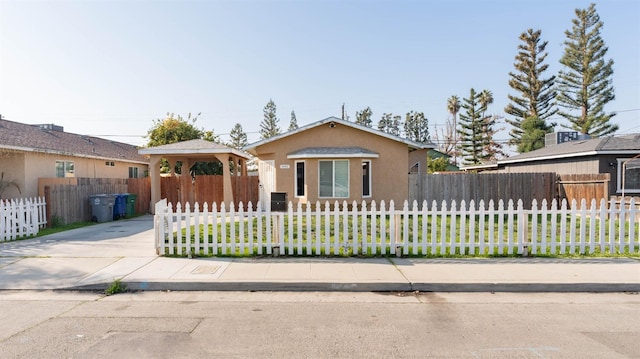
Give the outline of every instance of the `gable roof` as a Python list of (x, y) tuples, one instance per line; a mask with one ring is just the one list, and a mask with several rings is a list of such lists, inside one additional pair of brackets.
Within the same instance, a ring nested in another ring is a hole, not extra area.
[(91, 136), (82, 135), (64, 132), (57, 126), (47, 126), (42, 128), (38, 125), (32, 125), (0, 119), (0, 148), (18, 151), (46, 153), (77, 157), (122, 161), (135, 163), (148, 164), (149, 162), (145, 157), (139, 154), (137, 147), (132, 145)]
[(166, 155), (183, 154), (187, 155), (192, 154), (214, 154), (229, 153), (246, 159), (250, 159), (250, 156), (244, 152), (232, 148), (225, 145), (201, 139), (195, 139), (175, 143), (139, 149), (139, 154), (151, 154)]
[(622, 155), (627, 154), (636, 154), (640, 153), (640, 134), (632, 134), (628, 135), (604, 137), (586, 140), (576, 140), (550, 146), (511, 157), (500, 160), (498, 160), (498, 165), (513, 163), (573, 157), (590, 156), (604, 154), (618, 154)]
[(290, 131), (265, 139), (255, 142), (244, 147), (243, 150), (250, 151), (259, 146), (276, 141), (283, 138), (294, 135), (319, 126), (332, 123), (353, 128), (376, 135), (382, 137), (406, 144), (411, 149), (416, 149), (435, 148), (436, 146), (432, 143), (427, 143), (425, 144), (416, 142), (397, 136), (378, 130), (334, 117), (329, 117), (322, 120), (305, 125), (294, 130)]

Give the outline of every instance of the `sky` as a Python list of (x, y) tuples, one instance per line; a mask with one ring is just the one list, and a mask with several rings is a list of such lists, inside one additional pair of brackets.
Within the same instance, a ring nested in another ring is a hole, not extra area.
[[(62, 126), (66, 132), (102, 137), (136, 145), (145, 145), (148, 130), (169, 112), (185, 117), (200, 113), (195, 126), (218, 133), (224, 141), (235, 124), (240, 122), (250, 142), (258, 141), (264, 106), (271, 98), (276, 105), (280, 128), (286, 131), (293, 110), (300, 126), (332, 116), (340, 117), (343, 104), (348, 117), (355, 121), (355, 112), (371, 107), (375, 125), (384, 112), (402, 116), (411, 110), (425, 113), (431, 134), (441, 130), (449, 117), (445, 104), (450, 96), (468, 97), (471, 88), (492, 90), (494, 101), (487, 112), (503, 117), (509, 94), (519, 95), (508, 86), (509, 72), (513, 70), (520, 34), (530, 28), (540, 29), (547, 46), (549, 70), (543, 75), (548, 78), (559, 71), (566, 30), (570, 29), (576, 8), (588, 8), (590, 1), (451, 0), (399, 1), (330, 0), (152, 1), (32, 1), (0, 0), (0, 113), (4, 119), (29, 124), (51, 123)], [(596, 2), (596, 9), (604, 25), (601, 35), (609, 49), (606, 57), (614, 60), (616, 98), (604, 110), (618, 112), (612, 121), (621, 127), (616, 134), (640, 133), (640, 0), (614, 0)], [(496, 139), (507, 141), (509, 127), (503, 121)], [(551, 120), (568, 126), (560, 116)]]

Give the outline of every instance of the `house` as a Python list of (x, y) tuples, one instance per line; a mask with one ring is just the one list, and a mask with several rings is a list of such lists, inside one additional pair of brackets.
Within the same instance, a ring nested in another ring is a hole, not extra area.
[(488, 170), (500, 172), (554, 172), (559, 175), (586, 174), (610, 174), (609, 191), (610, 195), (622, 195), (623, 174), (624, 180), (625, 193), (632, 194), (640, 194), (640, 166), (635, 165), (638, 160), (629, 161), (640, 154), (640, 134), (623, 135), (590, 139), (579, 138), (556, 144), (551, 143), (540, 149), (499, 160), (494, 163), (475, 166), (467, 166), (463, 170)]
[(444, 172), (453, 172), (460, 171), (459, 167), (451, 163), (450, 158), (451, 160), (451, 156), (443, 152), (439, 151), (435, 149), (431, 149), (428, 151), (428, 155), (429, 161), (434, 160), (442, 158), (445, 158), (447, 162), (446, 165), (446, 169), (444, 169)]
[(38, 178), (65, 178), (74, 177), (97, 178), (120, 178), (143, 177), (148, 171), (149, 160), (139, 154), (136, 146), (95, 137), (64, 132), (63, 127), (51, 124), (39, 125), (31, 125), (0, 119), (0, 173), (4, 173), (4, 180), (16, 182), (20, 190), (10, 186), (3, 195), (4, 198), (33, 197), (40, 195), (38, 185)]
[(397, 203), (401, 203), (408, 198), (408, 172), (424, 173), (427, 169), (427, 151), (435, 147), (432, 143), (425, 144), (415, 142), (377, 130), (333, 117), (329, 117), (291, 131), (247, 145), (244, 149), (259, 159), (258, 168), (260, 183), (260, 200), (263, 207), (270, 205), (272, 192), (278, 192), (280, 197), (286, 193), (287, 200), (295, 203), (338, 202), (386, 201), (393, 200)]

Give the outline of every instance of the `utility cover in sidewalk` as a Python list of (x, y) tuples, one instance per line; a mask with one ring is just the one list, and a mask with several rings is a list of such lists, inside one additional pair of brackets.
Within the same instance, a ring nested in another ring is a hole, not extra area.
[(200, 265), (192, 270), (190, 274), (213, 274), (221, 267), (219, 266), (212, 266)]

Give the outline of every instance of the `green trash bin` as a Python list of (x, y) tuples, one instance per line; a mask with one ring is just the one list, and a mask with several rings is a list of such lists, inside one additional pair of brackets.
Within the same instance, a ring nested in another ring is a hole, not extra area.
[(131, 217), (135, 215), (135, 204), (137, 196), (136, 194), (129, 193), (126, 198), (126, 215), (127, 217)]

